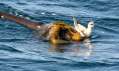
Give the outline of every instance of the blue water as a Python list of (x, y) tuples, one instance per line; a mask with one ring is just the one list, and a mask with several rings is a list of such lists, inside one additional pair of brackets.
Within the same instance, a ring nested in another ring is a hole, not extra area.
[(95, 27), (93, 31), (92, 36), (87, 42), (74, 43), (74, 44), (58, 46), (53, 46), (47, 42), (40, 40), (37, 33), (22, 26), (15, 23), (15, 22), (7, 20), (1, 19), (0, 22), (0, 71), (118, 71), (119, 69), (119, 27), (119, 0), (68, 0), (0, 0), (0, 11), (13, 14), (19, 16), (23, 16), (24, 18), (28, 18), (34, 21), (40, 21), (45, 23), (49, 23), (58, 20), (62, 20), (72, 25), (73, 25), (73, 22), (71, 16), (76, 16), (81, 22), (81, 24), (86, 25), (91, 18), (95, 21)]

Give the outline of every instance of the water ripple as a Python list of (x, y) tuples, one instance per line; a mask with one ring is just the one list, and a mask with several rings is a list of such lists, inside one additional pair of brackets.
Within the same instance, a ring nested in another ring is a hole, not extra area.
[(15, 53), (21, 53), (23, 52), (19, 50), (14, 48), (15, 47), (13, 47), (6, 45), (0, 45), (0, 50), (2, 50)]

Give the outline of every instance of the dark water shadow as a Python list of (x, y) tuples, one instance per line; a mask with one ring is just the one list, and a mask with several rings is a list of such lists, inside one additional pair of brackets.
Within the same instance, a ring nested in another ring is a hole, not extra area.
[(13, 47), (6, 45), (0, 45), (0, 50), (6, 51), (14, 53), (21, 53), (23, 52), (19, 50), (14, 48), (15, 47)]

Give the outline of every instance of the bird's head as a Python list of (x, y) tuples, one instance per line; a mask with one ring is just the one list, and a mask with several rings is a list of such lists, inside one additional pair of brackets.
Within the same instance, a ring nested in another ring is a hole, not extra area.
[(94, 21), (91, 21), (88, 23), (88, 27), (93, 28), (94, 26)]

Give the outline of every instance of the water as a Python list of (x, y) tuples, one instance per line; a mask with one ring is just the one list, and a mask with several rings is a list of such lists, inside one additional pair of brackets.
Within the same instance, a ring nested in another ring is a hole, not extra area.
[[(0, 0), (0, 11), (14, 14), (15, 15), (22, 16), (29, 19), (36, 21), (40, 21), (45, 23), (49, 23), (53, 21), (60, 20), (62, 20), (73, 25), (73, 20), (72, 22), (71, 16), (75, 16), (80, 20), (83, 25), (87, 25), (88, 20), (92, 18), (95, 22), (95, 26), (91, 39), (87, 40), (90, 42), (84, 42), (76, 43), (68, 45), (57, 46), (53, 46), (47, 42), (45, 42), (39, 39), (36, 33), (31, 30), (28, 29), (11, 21), (5, 20), (4, 19), (0, 20), (0, 71), (118, 71), (119, 69), (119, 47), (118, 49), (119, 43), (119, 35), (118, 37), (119, 31), (119, 24), (118, 26), (119, 18), (119, 12), (118, 14), (119, 8), (119, 1), (117, 0), (112, 1), (110, 0), (85, 0), (87, 1), (81, 0)], [(58, 49), (54, 47), (59, 47)]]

